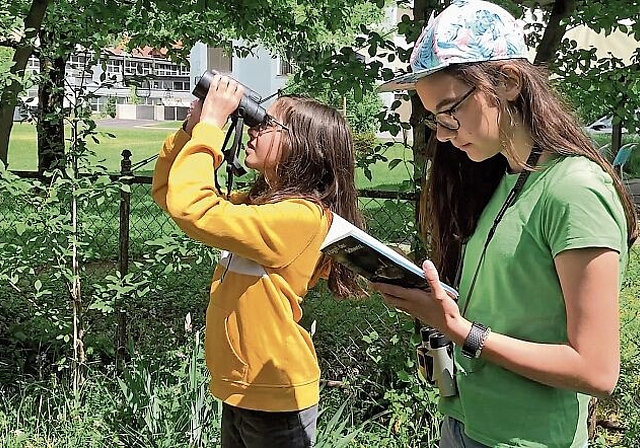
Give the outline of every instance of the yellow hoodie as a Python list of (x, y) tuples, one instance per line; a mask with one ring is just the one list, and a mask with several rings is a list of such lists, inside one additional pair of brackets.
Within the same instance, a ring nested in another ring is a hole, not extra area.
[(308, 332), (297, 323), (302, 315), (300, 304), (307, 291), (327, 269), (317, 266), (322, 258), (319, 248), (329, 228), (328, 214), (316, 204), (302, 199), (292, 199), (265, 205), (242, 204), (246, 195), (233, 195), (231, 201), (217, 194), (214, 184), (214, 170), (223, 160), (221, 149), (224, 139), (223, 130), (200, 122), (195, 126), (192, 137), (180, 130), (166, 139), (155, 167), (152, 190), (153, 198), (175, 221), (187, 235), (210, 246), (222, 249), (219, 264), (214, 272), (206, 321), (205, 353), (207, 366), (211, 375), (210, 389), (212, 394), (228, 404), (248, 409), (268, 411), (290, 411), (304, 409), (319, 402), (319, 369), (316, 354)]

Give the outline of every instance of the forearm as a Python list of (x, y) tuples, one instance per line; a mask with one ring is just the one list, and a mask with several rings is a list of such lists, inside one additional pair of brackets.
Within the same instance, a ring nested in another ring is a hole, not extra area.
[(166, 199), (169, 173), (177, 155), (184, 146), (190, 140), (190, 135), (182, 130), (180, 130), (169, 136), (165, 141), (155, 165), (154, 170), (151, 193), (155, 201), (163, 210), (167, 211)]
[[(616, 383), (619, 371), (619, 360), (603, 353), (601, 359), (595, 359), (587, 354), (581, 353), (568, 344), (551, 344), (537, 343), (520, 340), (499, 334), (493, 334), (488, 337), (482, 356), (485, 360), (489, 361), (530, 379), (553, 387), (569, 389), (595, 396), (605, 396), (610, 395)], [(618, 353), (618, 347), (610, 347), (611, 352)]]
[(214, 185), (215, 167), (219, 166), (223, 158), (221, 150), (224, 134), (219, 128), (200, 123), (194, 128), (193, 136), (184, 146), (181, 150), (175, 153), (173, 162), (167, 174), (167, 181), (168, 187), (166, 193), (167, 208), (171, 216), (179, 220), (188, 218), (195, 219), (205, 214), (214, 204), (210, 204), (211, 200), (216, 203), (220, 200)]
[[(518, 339), (492, 331), (486, 340), (481, 354), (481, 358), (534, 381), (553, 387), (569, 389), (595, 396), (605, 396), (610, 394), (614, 387), (619, 373), (619, 348), (613, 340), (606, 352), (597, 353), (597, 351), (586, 349), (581, 353), (569, 344), (556, 344), (532, 342)], [(450, 324), (449, 337), (461, 347), (471, 327), (471, 322), (459, 316), (456, 322)]]

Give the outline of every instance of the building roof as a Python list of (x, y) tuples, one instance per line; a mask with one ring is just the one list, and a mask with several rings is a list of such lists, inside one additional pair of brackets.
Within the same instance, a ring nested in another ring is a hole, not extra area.
[[(125, 41), (114, 48), (110, 48), (109, 50), (112, 54), (117, 55), (130, 55), (135, 57), (146, 58), (155, 58), (168, 59), (169, 49), (167, 48), (157, 48), (149, 46), (146, 46), (129, 50), (125, 47)], [(181, 42), (178, 42), (172, 45), (172, 49), (178, 49), (182, 48)]]

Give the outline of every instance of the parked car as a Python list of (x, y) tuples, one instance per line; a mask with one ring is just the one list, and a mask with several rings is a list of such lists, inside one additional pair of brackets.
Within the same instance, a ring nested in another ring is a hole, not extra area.
[[(612, 134), (612, 116), (603, 116), (594, 122), (585, 127), (585, 130), (590, 133), (599, 134)], [(623, 133), (627, 133), (629, 131), (623, 127), (622, 130)]]
[[(612, 134), (612, 116), (608, 116), (604, 116), (595, 121), (584, 128), (588, 133), (597, 134)], [(636, 115), (640, 121), (640, 109), (636, 111)], [(622, 133), (628, 133), (628, 129), (624, 127), (622, 129)]]

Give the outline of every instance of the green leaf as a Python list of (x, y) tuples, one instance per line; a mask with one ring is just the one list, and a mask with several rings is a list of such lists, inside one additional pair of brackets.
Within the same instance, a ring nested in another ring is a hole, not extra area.
[(27, 227), (25, 223), (21, 222), (16, 222), (15, 225), (16, 231), (19, 236), (22, 236), (27, 229)]
[(389, 170), (393, 170), (398, 164), (402, 162), (402, 160), (397, 158), (392, 160), (391, 160), (388, 165), (389, 166)]
[(362, 85), (357, 84), (355, 85), (354, 86), (354, 99), (357, 103), (358, 102), (362, 101), (363, 97)]

